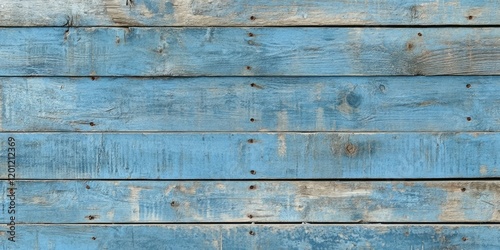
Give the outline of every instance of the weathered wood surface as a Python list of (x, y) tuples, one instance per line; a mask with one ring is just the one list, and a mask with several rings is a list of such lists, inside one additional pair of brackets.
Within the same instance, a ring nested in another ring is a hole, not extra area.
[(2, 28), (0, 32), (0, 76), (143, 76), (317, 76), (360, 75), (366, 76), (387, 75), (498, 75), (500, 66), (500, 28), (299, 28), (68, 28)]
[(199, 78), (92, 78), (0, 78), (1, 88), (0, 97), (2, 109), (0, 129), (4, 131), (252, 131), (492, 131), (500, 131), (500, 77), (455, 77), (366, 77), (262, 78), (225, 77)]
[[(500, 222), (500, 181), (451, 181), (379, 182), (361, 181), (349, 182), (325, 181), (163, 181), (17, 181), (15, 191), (16, 223), (135, 223), (160, 222), (352, 222)], [(9, 184), (4, 181), (2, 185), (4, 203), (8, 202)], [(9, 215), (4, 212), (2, 220), (7, 221)]]
[(33, 0), (4, 0), (1, 5), (0, 26), (7, 26), (171, 26), (286, 26), (309, 25), (496, 25), (500, 24), (499, 5), (496, 0), (415, 0), (411, 1), (387, 0), (351, 1), (339, 0), (324, 0), (302, 1), (289, 0), (279, 1), (258, 0), (214, 1), (196, 0), (192, 1), (186, 0), (121, 0), (75, 0), (55, 1)]
[[(2, 249), (43, 249), (47, 248), (59, 250), (78, 249), (183, 249), (331, 249), (437, 249), (455, 249), (488, 250), (500, 248), (500, 228), (496, 225), (484, 225), (480, 226), (462, 225), (287, 225), (17, 225), (18, 231), (15, 243), (4, 241), (1, 244)], [(7, 234), (4, 226), (0, 234)]]
[(0, 178), (8, 178), (7, 165), (8, 137), (13, 137), (16, 141), (16, 179), (23, 179), (288, 179), (302, 179), (317, 178), (321, 179), (362, 178), (489, 178), (500, 176), (500, 137), (498, 133), (244, 133), (144, 133), (140, 134), (126, 133), (94, 133), (90, 134), (76, 133), (3, 133), (0, 142), (0, 158), (5, 160), (0, 162)]

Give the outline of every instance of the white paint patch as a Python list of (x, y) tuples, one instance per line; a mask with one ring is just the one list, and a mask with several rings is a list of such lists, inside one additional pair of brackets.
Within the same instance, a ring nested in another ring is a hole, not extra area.
[(480, 174), (482, 175), (486, 175), (488, 173), (488, 169), (487, 166), (483, 165), (481, 165), (480, 168)]
[(139, 203), (141, 188), (139, 187), (130, 186), (128, 187), (130, 191), (129, 202), (131, 210), (131, 216), (130, 218), (131, 222), (139, 222), (140, 218), (140, 207)]
[(390, 221), (394, 219), (395, 218), (394, 211), (392, 208), (381, 208), (372, 210), (369, 211), (365, 211), (365, 214), (364, 219), (368, 221)]
[(277, 113), (277, 121), (278, 131), (284, 131), (288, 130), (288, 116), (287, 111), (281, 111)]
[(284, 134), (279, 134), (278, 137), (278, 154), (280, 157), (284, 157), (285, 156), (287, 152), (286, 139), (286, 135)]

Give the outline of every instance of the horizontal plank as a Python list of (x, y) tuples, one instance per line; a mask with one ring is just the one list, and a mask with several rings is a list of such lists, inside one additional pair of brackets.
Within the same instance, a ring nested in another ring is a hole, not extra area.
[(498, 2), (485, 0), (444, 0), (440, 1), (426, 0), (400, 1), (396, 0), (376, 0), (360, 1), (326, 0), (298, 1), (291, 0), (279, 1), (253, 0), (220, 1), (186, 0), (177, 1), (149, 0), (120, 1), (112, 0), (70, 0), (56, 2), (39, 0), (12, 0), (2, 3), (2, 14), (0, 20), (2, 26), (114, 26), (234, 26), (263, 25), (267, 26), (326, 25), (494, 25), (500, 24), (500, 18), (497, 11), (499, 7)]
[[(125, 133), (84, 134), (80, 133), (3, 133), (0, 142), (0, 159), (12, 158), (9, 152), (8, 137), (14, 137), (15, 144), (16, 179), (23, 179), (283, 179), (325, 178), (329, 179), (352, 178), (490, 178), (500, 176), (500, 153), (500, 135), (496, 133), (252, 133), (248, 134), (222, 133), (143, 133), (139, 134)], [(0, 178), (8, 178), (8, 161), (0, 161)]]
[(487, 250), (500, 248), (500, 241), (498, 236), (500, 232), (498, 225), (348, 225), (20, 225), (16, 226), (16, 232), (15, 243), (6, 240), (9, 235), (4, 225), (0, 233), (2, 238), (1, 249), (37, 249), (49, 246), (53, 249), (135, 249), (139, 246), (143, 249), (319, 249), (445, 249), (460, 249)]
[(56, 78), (0, 78), (0, 106), (3, 106), (0, 126), (3, 131), (197, 131), (398, 131), (500, 131), (500, 77), (456, 77), (341, 77), (245, 78), (241, 77), (163, 78)]
[[(14, 206), (16, 223), (104, 223), (223, 222), (430, 222), (500, 222), (500, 181), (491, 181), (381, 182), (359, 181), (348, 182), (330, 181), (136, 181), (67, 181), (15, 181), (15, 190), (9, 191), (10, 183), (6, 181), (2, 182), (4, 205)], [(4, 209), (3, 222), (9, 216)]]
[(0, 76), (7, 76), (222, 76), (318, 76), (361, 75), (365, 76), (382, 75), (500, 75), (500, 28), (311, 28), (1, 28), (0, 33)]

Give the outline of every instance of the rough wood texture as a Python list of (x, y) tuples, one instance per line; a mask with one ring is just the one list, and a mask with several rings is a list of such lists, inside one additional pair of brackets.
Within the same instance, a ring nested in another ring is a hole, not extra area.
[[(16, 216), (16, 223), (125, 223), (166, 222), (359, 222), (500, 222), (500, 181), (491, 181), (375, 182), (291, 181), (185, 181), (180, 182), (162, 181), (17, 181)], [(8, 193), (7, 182), (2, 182), (1, 189)]]
[[(500, 177), (500, 155), (497, 151), (500, 147), (500, 135), (496, 133), (254, 133), (246, 134), (224, 133), (182, 133), (166, 134), (162, 133), (120, 134), (115, 133), (91, 134), (57, 133), (59, 134), (25, 133), (15, 134), (7, 133), (1, 135), (0, 148), (7, 148), (7, 139), (10, 135), (16, 139), (16, 179), (248, 179), (369, 178), (485, 178)], [(0, 178), (7, 178), (7, 160), (0, 162), (1, 171)], [(0, 158), (7, 159), (7, 150), (1, 150)]]
[(280, 1), (258, 0), (236, 0), (232, 1), (218, 0), (209, 1), (203, 0), (68, 0), (55, 1), (34, 0), (8, 0), (1, 3), (0, 25), (5, 26), (162, 26), (279, 26), (316, 25), (496, 25), (500, 24), (499, 5), (497, 1), (491, 0), (415, 0), (411, 1), (389, 0), (374, 0), (356, 1), (334, 0), (311, 0), (307, 1), (285, 0)]
[(380, 75), (498, 75), (500, 66), (500, 28), (408, 28), (404, 29), (386, 28), (68, 28), (2, 28), (0, 32), (0, 76), (166, 76), (324, 76), (353, 75), (373, 76)]
[(0, 98), (2, 109), (0, 129), (6, 131), (255, 131), (500, 131), (500, 77), (375, 77), (255, 78), (214, 77), (206, 78), (89, 78), (0, 78), (1, 87)]
[[(0, 3), (0, 160), (0, 186), (2, 201), (0, 248), (8, 249), (354, 249), (500, 249), (500, 76), (500, 3), (496, 0), (298, 0), (58, 0), (5, 0)], [(8, 240), (16, 226), (15, 243)], [(453, 225), (415, 223), (449, 223)]]
[[(3, 249), (43, 249), (48, 246), (55, 250), (80, 249), (174, 249), (291, 249), (390, 249), (457, 249), (488, 250), (500, 248), (500, 230), (498, 226), (442, 225), (237, 225), (97, 225), (18, 225), (20, 233), (15, 243), (3, 241), (0, 245)], [(6, 234), (4, 229), (0, 234)]]

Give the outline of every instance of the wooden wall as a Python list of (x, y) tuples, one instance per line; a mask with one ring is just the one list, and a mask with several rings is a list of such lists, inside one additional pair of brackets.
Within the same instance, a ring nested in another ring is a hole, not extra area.
[(0, 171), (2, 198), (0, 245), (2, 249), (489, 249), (500, 249), (500, 2), (495, 0), (306, 0), (58, 0), (11, 0), (0, 2)]

